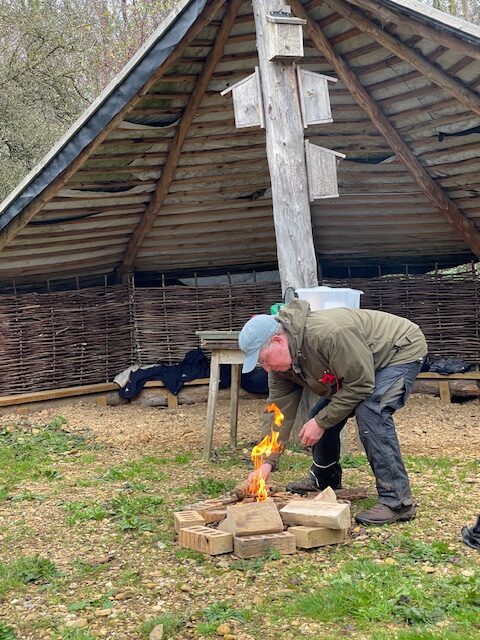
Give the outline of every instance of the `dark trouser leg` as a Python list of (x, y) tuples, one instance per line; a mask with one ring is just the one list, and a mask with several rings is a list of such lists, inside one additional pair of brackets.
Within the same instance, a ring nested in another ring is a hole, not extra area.
[(394, 422), (392, 416), (395, 411), (404, 406), (406, 400), (410, 394), (414, 381), (421, 367), (422, 362), (414, 362), (402, 365), (393, 365), (376, 372), (374, 392), (367, 399), (359, 404), (355, 411), (360, 437), (376, 480), (376, 484), (380, 503), (384, 504), (393, 509), (412, 504), (412, 496), (407, 473), (402, 459)]
[[(312, 477), (318, 488), (322, 490), (328, 486), (330, 486), (335, 489), (341, 487), (342, 475), (342, 469), (339, 463), (340, 457), (340, 433), (346, 423), (346, 419), (326, 431), (323, 436), (312, 448), (313, 461), (310, 471)], [(329, 403), (329, 400), (322, 398), (315, 405), (310, 412), (308, 417), (310, 418), (317, 414), (321, 409)]]

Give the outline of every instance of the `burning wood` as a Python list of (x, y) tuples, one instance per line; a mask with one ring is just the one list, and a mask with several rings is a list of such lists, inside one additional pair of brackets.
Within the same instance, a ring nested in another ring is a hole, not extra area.
[[(265, 478), (259, 470), (267, 457), (274, 453), (279, 453), (283, 450), (284, 446), (278, 442), (279, 434), (278, 428), (283, 423), (284, 415), (274, 403), (270, 403), (267, 407), (266, 411), (274, 414), (271, 432), (257, 445), (252, 449), (251, 456), (255, 471), (259, 472), (253, 479), (248, 486), (248, 494), (255, 494), (257, 502), (265, 501), (269, 496)], [(277, 429), (272, 428), (276, 425)]]

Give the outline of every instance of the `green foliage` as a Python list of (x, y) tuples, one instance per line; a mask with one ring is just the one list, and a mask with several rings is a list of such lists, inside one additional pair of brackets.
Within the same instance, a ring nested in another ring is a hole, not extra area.
[(6, 563), (0, 562), (0, 596), (13, 589), (18, 589), (27, 584), (51, 580), (59, 575), (58, 569), (52, 561), (37, 554), (36, 556), (21, 557), (10, 563)]
[(190, 452), (186, 452), (177, 455), (173, 458), (173, 462), (177, 464), (182, 464), (180, 465), (189, 464), (192, 460), (194, 455)]
[(164, 501), (162, 497), (149, 495), (134, 496), (128, 495), (120, 495), (112, 500), (109, 504), (108, 510), (109, 516), (114, 518), (121, 530), (151, 531), (155, 529), (155, 521), (160, 519), (163, 514), (162, 508)]
[(102, 520), (107, 517), (107, 511), (104, 505), (98, 503), (74, 502), (70, 502), (63, 505), (68, 514), (67, 522), (70, 525), (80, 522), (90, 520)]
[(198, 495), (214, 498), (229, 492), (233, 489), (236, 483), (233, 479), (222, 480), (218, 480), (211, 478), (200, 478), (188, 487), (189, 491)]
[(55, 636), (55, 640), (97, 640), (97, 637), (91, 634), (87, 630), (81, 629), (63, 629), (60, 634)]
[(169, 460), (156, 456), (149, 455), (140, 458), (134, 461), (128, 462), (108, 470), (103, 476), (104, 481), (134, 481), (145, 480), (157, 482), (168, 479), (165, 471), (159, 471), (158, 467), (166, 465)]
[(264, 569), (265, 559), (262, 557), (255, 557), (257, 558), (245, 559), (239, 559), (234, 561), (230, 564), (231, 569), (244, 572), (259, 573)]
[(0, 640), (17, 640), (17, 636), (13, 629), (5, 624), (1, 622), (0, 623)]
[(251, 619), (251, 612), (246, 609), (236, 609), (232, 607), (225, 601), (221, 601), (210, 605), (198, 613), (200, 621), (197, 626), (197, 631), (201, 634), (210, 634), (215, 631), (219, 624), (233, 620), (244, 623)]
[(152, 629), (160, 624), (163, 624), (163, 636), (166, 640), (172, 636), (175, 632), (180, 631), (184, 625), (186, 620), (183, 616), (166, 613), (151, 619), (147, 620), (141, 625), (140, 632), (141, 638), (148, 639)]
[(341, 457), (341, 464), (343, 468), (357, 468), (362, 467), (368, 465), (368, 461), (365, 455), (361, 454), (353, 454), (349, 453)]
[(87, 599), (70, 603), (67, 607), (67, 610), (71, 612), (78, 611), (92, 607), (103, 609), (109, 609), (113, 606), (111, 602), (105, 595), (104, 597)]
[(198, 564), (203, 564), (205, 561), (205, 556), (200, 552), (190, 549), (179, 549), (175, 551), (175, 557), (179, 560), (187, 559), (190, 560), (194, 560)]
[(480, 588), (480, 577), (442, 577), (427, 575), (413, 567), (399, 571), (399, 567), (376, 563), (369, 559), (360, 559), (344, 564), (339, 572), (326, 578), (326, 585), (311, 595), (300, 597), (289, 606), (290, 614), (303, 616), (324, 622), (342, 621), (351, 618), (364, 624), (392, 620), (412, 625), (434, 624), (446, 618), (461, 621), (466, 613), (478, 613), (479, 609), (478, 589)]
[(25, 480), (45, 479), (56, 480), (60, 479), (60, 475), (53, 465), (60, 455), (69, 451), (86, 449), (90, 444), (84, 435), (68, 433), (61, 428), (67, 421), (61, 416), (57, 416), (50, 423), (36, 427), (22, 428), (18, 425), (9, 425), (0, 432), (0, 500), (10, 497), (11, 488)]

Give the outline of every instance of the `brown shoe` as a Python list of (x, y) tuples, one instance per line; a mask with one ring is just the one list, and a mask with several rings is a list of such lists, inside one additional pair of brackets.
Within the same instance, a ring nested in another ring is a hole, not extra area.
[(405, 505), (398, 509), (392, 509), (386, 505), (378, 503), (370, 509), (360, 512), (354, 517), (357, 523), (368, 525), (379, 525), (390, 524), (396, 522), (401, 522), (408, 521), (416, 517), (416, 508), (412, 505)]

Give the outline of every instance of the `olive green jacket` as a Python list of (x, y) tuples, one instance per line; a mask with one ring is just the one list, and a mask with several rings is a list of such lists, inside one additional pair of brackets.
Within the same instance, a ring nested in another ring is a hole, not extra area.
[[(375, 372), (389, 365), (404, 364), (419, 360), (427, 354), (427, 346), (425, 338), (419, 327), (408, 319), (379, 311), (341, 308), (312, 312), (307, 301), (296, 299), (279, 310), (278, 319), (287, 334), (293, 365), (288, 372), (269, 372), (269, 403), (274, 402), (285, 416), (280, 432), (280, 440), (284, 445), (288, 442), (304, 386), (310, 389), (317, 395), (329, 397), (332, 401), (314, 417), (323, 430), (332, 427), (351, 414), (357, 406), (373, 392), (375, 383)], [(327, 385), (320, 381), (326, 373), (336, 376), (340, 384)], [(263, 435), (271, 431), (271, 414), (264, 414)], [(273, 454), (266, 460), (276, 466), (279, 455)]]

